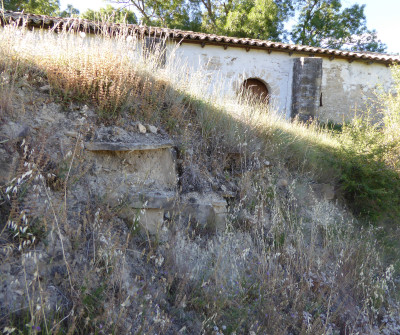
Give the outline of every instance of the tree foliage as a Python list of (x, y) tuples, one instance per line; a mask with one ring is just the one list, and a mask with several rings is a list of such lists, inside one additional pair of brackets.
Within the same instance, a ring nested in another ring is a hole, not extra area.
[(94, 21), (107, 21), (117, 23), (122, 23), (137, 24), (137, 18), (135, 13), (125, 8), (121, 9), (117, 9), (111, 6), (112, 5), (108, 5), (104, 8), (101, 8), (97, 11), (89, 9), (80, 15), (82, 18)]
[(79, 15), (80, 13), (80, 11), (76, 8), (75, 8), (70, 4), (68, 4), (66, 9), (61, 12), (60, 11), (60, 16), (63, 17), (74, 17)]
[(281, 40), (281, 33), (283, 30), (283, 26), (282, 22), (279, 22), (278, 11), (279, 9), (273, 0), (256, 0), (254, 1), (235, 1), (234, 7), (229, 12), (226, 17), (222, 30), (223, 33), (240, 37), (250, 37), (262, 39)]
[(365, 5), (354, 4), (353, 6), (346, 8), (342, 8), (341, 0), (294, 0), (293, 2), (298, 14), (298, 19), (291, 32), (291, 38), (293, 42), (304, 45), (319, 46), (338, 49), (362, 50), (377, 51), (383, 52), (386, 47), (377, 38), (376, 31), (367, 29), (366, 22), (366, 18), (364, 13)]
[[(364, 11), (365, 5), (356, 4), (348, 7), (343, 7), (342, 0), (113, 0), (108, 0), (113, 3), (124, 4), (125, 8), (117, 9), (109, 5), (97, 11), (88, 10), (80, 16), (93, 20), (106, 20), (117, 22), (137, 23), (135, 12), (139, 14), (140, 22), (144, 24), (232, 36), (265, 39), (307, 45), (339, 49), (382, 52), (386, 51), (386, 45), (379, 40), (375, 30), (368, 29)], [(4, 9), (51, 15), (57, 15), (59, 11), (59, 0), (4, 0)], [(69, 5), (67, 9), (61, 12), (61, 16), (72, 16), (80, 14), (78, 10)], [(134, 11), (127, 10), (128, 5), (132, 7)]]
[(124, 4), (127, 6), (132, 6), (135, 11), (140, 14), (140, 21), (142, 24), (166, 27), (171, 27), (179, 29), (192, 30), (198, 31), (201, 27), (200, 25), (201, 21), (201, 15), (198, 4), (200, 0), (120, 0), (116, 0), (111, 3)]
[(29, 13), (35, 14), (52, 15), (58, 15), (60, 6), (59, 4), (59, 0), (4, 0), (3, 2), (5, 11), (6, 10), (19, 11), (23, 11)]
[[(341, 49), (384, 52), (386, 47), (377, 37), (376, 31), (367, 29), (364, 11), (365, 6), (357, 4), (344, 8), (341, 0), (165, 0), (115, 0), (116, 3), (130, 5), (140, 14), (142, 23), (149, 25), (154, 25), (233, 36), (266, 39), (308, 45)], [(289, 26), (288, 22), (296, 22)], [(289, 32), (284, 28), (290, 28)]]

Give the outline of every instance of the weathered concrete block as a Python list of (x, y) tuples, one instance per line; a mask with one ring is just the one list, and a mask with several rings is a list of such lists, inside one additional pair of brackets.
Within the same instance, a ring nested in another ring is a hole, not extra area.
[(138, 187), (141, 189), (146, 188), (171, 189), (176, 187), (177, 183), (175, 161), (171, 148), (167, 146), (151, 147), (141, 144), (107, 143), (100, 144), (92, 143), (85, 147), (92, 152), (87, 157), (92, 163), (93, 180), (92, 185), (96, 193), (105, 193), (111, 191), (122, 194), (131, 194), (133, 189)]
[(215, 193), (201, 194), (194, 192), (184, 194), (181, 199), (181, 206), (177, 210), (181, 218), (194, 220), (201, 226), (207, 227), (217, 230), (223, 230), (225, 227), (227, 212), (227, 201)]
[(164, 209), (148, 208), (134, 208), (128, 205), (119, 211), (118, 212), (118, 216), (126, 221), (131, 224), (135, 222), (139, 223), (140, 228), (151, 235), (156, 235), (160, 236), (163, 234), (162, 227), (164, 220)]
[(155, 235), (159, 235), (161, 232), (161, 230), (164, 218), (164, 210), (160, 209), (143, 209), (142, 211), (141, 209), (138, 219), (139, 223), (143, 229), (144, 229), (150, 234)]
[(322, 58), (312, 57), (308, 58), (302, 57), (294, 59), (293, 70), (292, 95), (292, 106), (291, 117), (293, 118), (297, 116), (301, 121), (307, 121), (314, 118), (317, 114), (320, 102), (321, 87), (322, 79)]

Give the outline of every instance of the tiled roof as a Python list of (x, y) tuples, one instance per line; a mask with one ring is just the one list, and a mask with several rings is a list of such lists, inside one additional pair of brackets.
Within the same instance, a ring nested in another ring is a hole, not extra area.
[(324, 56), (332, 59), (337, 58), (344, 58), (350, 61), (357, 60), (368, 62), (376, 62), (388, 64), (396, 63), (400, 63), (400, 56), (368, 52), (356, 52), (307, 46), (281, 43), (264, 40), (245, 38), (240, 38), (173, 29), (127, 24), (100, 23), (78, 18), (64, 18), (30, 14), (8, 11), (4, 12), (0, 11), (0, 19), (2, 26), (6, 22), (19, 22), (29, 27), (54, 28), (70, 29), (95, 33), (107, 32), (112, 33), (122, 31), (131, 34), (136, 34), (171, 38), (181, 43), (198, 43), (203, 46), (208, 45), (221, 45), (225, 47), (242, 47), (248, 49), (263, 49), (269, 52), (276, 51), (282, 51), (290, 54), (294, 53), (298, 53), (316, 56)]

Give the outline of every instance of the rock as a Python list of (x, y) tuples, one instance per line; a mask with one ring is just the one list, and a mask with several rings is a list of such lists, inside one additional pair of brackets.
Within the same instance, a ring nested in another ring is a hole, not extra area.
[(156, 127), (152, 125), (146, 125), (146, 127), (147, 131), (148, 131), (154, 134), (157, 134), (158, 130), (157, 127)]
[(15, 145), (16, 141), (22, 139), (28, 135), (30, 130), (27, 126), (13, 122), (9, 122), (0, 127), (0, 186), (8, 183), (15, 175), (18, 165), (20, 159), (18, 154), (15, 149)]
[(236, 196), (235, 192), (229, 191), (225, 191), (227, 192), (224, 192), (221, 194), (224, 199), (229, 200), (234, 199)]
[(333, 186), (329, 184), (321, 184), (321, 191), (322, 195), (325, 200), (332, 200), (336, 197), (335, 196), (334, 186)]
[(87, 105), (85, 105), (80, 109), (79, 113), (81, 113), (79, 114), (85, 117), (94, 117), (95, 115), (94, 111), (90, 109), (89, 108)]
[(140, 123), (137, 124), (138, 130), (139, 132), (143, 134), (147, 133), (146, 132), (146, 127), (144, 126)]
[(161, 232), (162, 225), (164, 218), (164, 211), (160, 209), (145, 209), (147, 210), (142, 210), (139, 216), (138, 220), (141, 226), (149, 233), (153, 235), (159, 235)]
[(80, 106), (75, 104), (72, 102), (71, 102), (69, 106), (69, 109), (72, 111), (76, 111), (80, 109)]
[(2, 126), (1, 128), (0, 126), (0, 137), (6, 137), (7, 140), (11, 140), (20, 139), (27, 136), (28, 135), (30, 130), (28, 126), (24, 124), (17, 123), (10, 121)]
[(172, 148), (173, 144), (171, 141), (161, 141), (158, 143), (124, 143), (116, 142), (118, 143), (110, 142), (85, 142), (84, 145), (86, 150), (91, 151), (107, 151), (114, 152), (112, 151), (126, 152), (131, 153), (135, 151), (153, 151)]
[(267, 160), (264, 161), (264, 166), (267, 167), (271, 166), (271, 163)]
[(78, 138), (78, 133), (74, 131), (66, 131), (65, 134), (66, 136), (74, 138)]
[(45, 85), (41, 87), (38, 89), (42, 92), (49, 92), (51, 88), (50, 85)]
[(288, 185), (288, 181), (285, 179), (279, 179), (277, 183), (277, 187), (287, 187)]
[(133, 208), (160, 209), (172, 209), (176, 201), (176, 194), (172, 191), (163, 191), (160, 190), (156, 191), (140, 192), (133, 195), (129, 198), (129, 205)]
[(174, 214), (182, 216), (180, 218), (190, 218), (195, 220), (201, 227), (215, 230), (223, 230), (225, 227), (225, 223), (227, 212), (227, 204), (226, 200), (215, 193), (200, 194), (196, 192), (192, 192), (184, 195), (181, 199), (181, 204), (178, 209), (179, 211)]
[(19, 80), (16, 84), (16, 86), (22, 88), (22, 89), (27, 88), (31, 87), (30, 86), (30, 85), (26, 79), (27, 78), (23, 78)]
[(9, 83), (11, 79), (10, 75), (5, 72), (2, 72), (0, 76), (0, 82), (2, 82), (6, 84), (8, 84)]

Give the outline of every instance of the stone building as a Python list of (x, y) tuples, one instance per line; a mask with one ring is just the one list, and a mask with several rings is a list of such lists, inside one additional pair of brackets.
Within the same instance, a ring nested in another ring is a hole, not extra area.
[(236, 95), (243, 89), (249, 89), (254, 93), (265, 97), (264, 102), (268, 103), (282, 115), (288, 118), (297, 116), (301, 119), (317, 118), (323, 122), (340, 123), (351, 118), (356, 109), (361, 109), (373, 101), (377, 87), (382, 87), (386, 92), (393, 84), (390, 65), (400, 63), (400, 57), (391, 55), (366, 52), (353, 52), (281, 43), (254, 39), (229, 37), (171, 29), (134, 25), (100, 24), (80, 19), (68, 19), (18, 13), (6, 11), (0, 19), (3, 25), (12, 21), (23, 22), (29, 28), (35, 27), (40, 28), (72, 29), (86, 32), (89, 36), (100, 32), (112, 35), (120, 31), (133, 36), (142, 36), (148, 45), (162, 47), (168, 58), (168, 53), (174, 52), (177, 57), (194, 69), (202, 67), (208, 76), (224, 82), (224, 91), (229, 95)]

